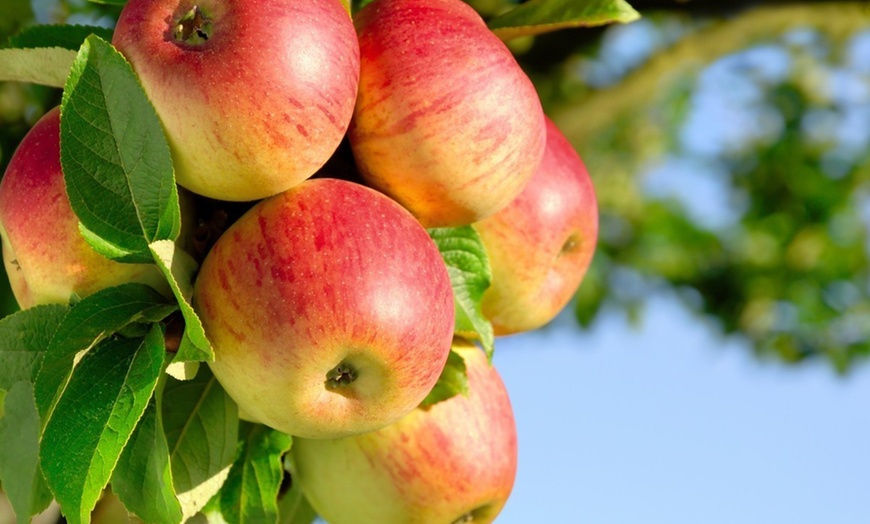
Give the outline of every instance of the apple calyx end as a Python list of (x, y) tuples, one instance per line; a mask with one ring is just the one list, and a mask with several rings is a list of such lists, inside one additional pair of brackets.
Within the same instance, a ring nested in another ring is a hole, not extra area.
[(490, 504), (484, 504), (462, 515), (450, 524), (471, 524), (483, 520), (487, 520), (486, 518), (489, 513), (491, 506)]
[(574, 252), (575, 250), (579, 248), (581, 241), (576, 233), (572, 233), (565, 241), (562, 246), (560, 250), (559, 254), (562, 255)]
[(199, 46), (205, 44), (211, 36), (213, 28), (212, 20), (203, 12), (198, 5), (194, 5), (191, 9), (180, 18), (174, 27), (173, 32), (173, 37), (177, 43), (193, 46)]
[(357, 369), (346, 362), (343, 361), (328, 372), (327, 371), (325, 384), (326, 390), (334, 391), (343, 389), (347, 387), (357, 379), (358, 375)]

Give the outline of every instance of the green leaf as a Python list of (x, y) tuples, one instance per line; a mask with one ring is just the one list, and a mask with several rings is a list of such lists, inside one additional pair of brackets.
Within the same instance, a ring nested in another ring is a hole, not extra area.
[(158, 322), (177, 309), (176, 305), (170, 302), (156, 291), (143, 284), (129, 283), (99, 291), (79, 301), (71, 310), (57, 329), (49, 344), (35, 383), (35, 395), (40, 414), (44, 422), (48, 419), (54, 405), (63, 391), (73, 369), (76, 355), (88, 349), (104, 338), (135, 322)]
[(507, 40), (519, 37), (535, 35), (573, 27), (590, 27), (613, 23), (627, 23), (640, 18), (640, 14), (624, 0), (530, 0), (519, 5), (515, 8), (491, 20), (487, 25), (500, 39)]
[(253, 523), (278, 522), (278, 495), (284, 475), (282, 456), (291, 448), (292, 438), (286, 434), (259, 424), (243, 423), (239, 429), (240, 439), (237, 455), (228, 477), (219, 494), (219, 504), (221, 513), (226, 521), (240, 524)]
[(50, 48), (24, 49), (0, 49), (0, 82), (8, 81), (34, 83), (59, 88), (64, 86), (68, 75), (76, 57), (76, 52), (58, 47)]
[(97, 4), (110, 5), (122, 6), (126, 4), (127, 0), (88, 0), (89, 2)]
[(39, 442), (40, 420), (34, 403), (32, 385), (28, 382), (18, 382), (6, 394), (4, 407), (5, 415), (0, 420), (0, 464), (0, 482), (16, 514), (19, 523), (29, 522), (29, 517), (42, 511), (51, 503), (52, 497), (39, 466)]
[(36, 376), (51, 339), (70, 309), (67, 305), (44, 305), (17, 312), (0, 320), (0, 388), (9, 391), (18, 381), (33, 382)]
[(137, 338), (146, 336), (151, 328), (151, 323), (135, 321), (126, 325), (118, 330), (115, 334), (123, 338)]
[(194, 515), (219, 491), (228, 475), (236, 453), (239, 421), (237, 406), (223, 389), (206, 366), (202, 366), (197, 376), (192, 380), (181, 382), (168, 376), (163, 395), (163, 421), (170, 452), (172, 476), (185, 519)]
[(192, 361), (214, 361), (214, 355), (210, 344), (206, 336), (202, 323), (191, 305), (191, 299), (193, 292), (193, 275), (197, 268), (197, 264), (192, 257), (170, 240), (156, 241), (149, 246), (154, 260), (165, 275), (176, 298), (185, 320), (185, 332), (173, 363)]
[(169, 448), (164, 431), (162, 412), (162, 394), (159, 386), (121, 455), (111, 480), (112, 489), (128, 510), (145, 522), (155, 522), (176, 524), (182, 521), (182, 509), (174, 490), (170, 463)]
[(177, 380), (182, 381), (192, 380), (198, 373), (201, 362), (188, 362), (174, 362), (169, 365), (166, 372), (171, 376)]
[(180, 208), (169, 149), (158, 118), (129, 64), (107, 41), (93, 35), (86, 39), (76, 58), (65, 87), (61, 109), (61, 161), (71, 206), (80, 220), (82, 233), (93, 248), (107, 257), (124, 262), (148, 263), (153, 261), (148, 245), (153, 241), (177, 239), (180, 228)]
[(98, 345), (82, 358), (45, 427), (40, 452), (40, 464), (47, 481), (68, 522), (75, 524), (88, 522), (92, 511), (109, 479), (121, 453), (148, 404), (162, 371), (165, 351), (161, 326), (155, 325), (145, 339), (108, 339)]
[(481, 307), (482, 296), (491, 283), (491, 272), (489, 262), (484, 245), (477, 232), (470, 225), (456, 228), (435, 228), (427, 230), (438, 248), (447, 267), (452, 285), (456, 307), (456, 319), (455, 334), (470, 339), (479, 341), (491, 360), (494, 348), (494, 337), (492, 325), (483, 315)]
[(317, 514), (303, 494), (300, 484), (297, 482), (291, 482), (291, 487), (278, 502), (279, 520), (279, 524), (311, 524), (317, 518)]
[(446, 400), (458, 394), (467, 395), (469, 391), (468, 385), (466, 364), (462, 356), (451, 349), (447, 362), (436, 384), (433, 389), (421, 403), (421, 408), (426, 408), (444, 400)]
[(0, 392), (0, 439), (0, 480), (17, 515), (19, 522), (28, 522), (30, 516), (43, 510), (51, 500), (51, 495), (38, 468), (39, 432), (39, 419), (34, 402), (32, 385), (52, 336), (70, 309), (66, 305), (46, 305), (28, 309), (0, 319)]
[(113, 31), (103, 27), (79, 25), (68, 25), (38, 25), (29, 27), (9, 39), (7, 47), (16, 48), (47, 48), (56, 47), (76, 51), (80, 48), (85, 39), (91, 34), (95, 34), (106, 40), (111, 40)]

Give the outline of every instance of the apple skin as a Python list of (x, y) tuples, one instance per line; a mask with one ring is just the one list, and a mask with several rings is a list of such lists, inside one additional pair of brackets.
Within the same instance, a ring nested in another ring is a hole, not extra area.
[[(341, 180), (314, 178), (254, 206), (221, 236), (205, 259), (195, 284), (194, 304), (215, 351), (214, 374), (248, 418), (292, 435), (314, 438), (333, 438), (371, 431), (391, 423), (415, 408), (435, 385), (449, 355), (454, 323), (454, 301), (448, 273), (434, 242), (408, 212), (387, 197), (367, 187)], [(342, 387), (330, 380), (330, 373), (343, 366), (351, 367), (357, 378)]]
[(375, 432), (343, 439), (329, 440), (295, 439), (291, 454), (291, 473), (316, 511), (330, 524), (393, 524), (466, 522), (459, 519), (471, 517), (467, 522), (482, 523), (491, 522), (500, 512), (511, 492), (515, 478), (518, 458), (516, 426), (507, 392), (495, 368), (490, 366), (484, 353), (479, 348), (459, 340), (454, 348), (466, 361), (470, 393), (467, 397), (459, 395), (425, 409), (419, 408), (392, 425)]
[[(274, 195), (305, 180), (326, 162), (346, 133), (356, 98), (359, 70), (358, 40), (347, 12), (338, 0), (131, 0), (124, 6), (114, 33), (113, 44), (125, 55), (140, 79), (161, 120), (171, 148), (178, 183), (193, 192), (215, 199), (230, 201), (250, 201)], [(210, 38), (199, 45), (177, 42), (173, 32), (180, 19), (196, 5), (212, 21)]]
[(365, 183), (385, 193), (410, 210), (425, 227), (465, 226), (494, 213), (514, 199), (534, 173), (542, 157), (545, 141), (544, 116), (536, 90), (505, 45), (490, 32), (478, 14), (461, 0), (377, 0), (359, 11), (354, 18), (360, 41), (361, 65), (359, 94), (348, 136)]
[(492, 271), (491, 287), (485, 292), (482, 301), (483, 314), (492, 322), (497, 336), (537, 329), (550, 321), (564, 308), (578, 288), (592, 260), (598, 235), (598, 208), (594, 187), (582, 160), (554, 123), (547, 118), (547, 147), (540, 167), (518, 198), (498, 213), (474, 225), (486, 248)]
[(20, 307), (25, 309), (36, 305), (54, 303), (68, 304), (73, 294), (84, 297), (105, 288), (129, 282), (145, 283), (165, 293), (170, 293), (165, 279), (154, 264), (126, 264), (113, 261), (94, 251), (79, 233), (78, 220), (69, 203), (60, 162), (60, 113), (57, 107), (44, 115), (25, 136), (13, 155), (0, 185), (0, 236), (2, 240), (4, 265), (15, 297)]

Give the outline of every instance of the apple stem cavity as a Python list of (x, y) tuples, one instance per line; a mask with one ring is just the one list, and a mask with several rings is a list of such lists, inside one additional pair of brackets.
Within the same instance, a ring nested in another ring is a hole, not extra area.
[(342, 362), (327, 373), (325, 385), (328, 390), (338, 390), (347, 387), (357, 379), (358, 373), (356, 369), (345, 362)]
[(177, 42), (195, 46), (205, 44), (210, 38), (212, 31), (212, 22), (199, 7), (198, 5), (194, 5), (177, 23), (174, 30), (174, 37)]

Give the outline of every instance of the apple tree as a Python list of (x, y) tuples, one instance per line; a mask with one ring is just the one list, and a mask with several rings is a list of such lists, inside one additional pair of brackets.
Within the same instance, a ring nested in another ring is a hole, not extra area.
[[(81, 8), (101, 15), (104, 25), (27, 25), (0, 48), (0, 82), (40, 86), (30, 95), (60, 101), (33, 124), (7, 163), (0, 191), (0, 233), (9, 285), (21, 310), (0, 321), (0, 481), (21, 523), (55, 502), (68, 522), (90, 522), (98, 505), (113, 499), (144, 522), (312, 522), (318, 514), (331, 522), (488, 522), (495, 519), (510, 493), (516, 471), (516, 431), (506, 391), (490, 361), (497, 335), (534, 329), (548, 322), (570, 300), (592, 258), (597, 232), (596, 197), (583, 162), (542, 109), (536, 90), (505, 43), (559, 29), (632, 21), (639, 16), (624, 0), (533, 0), (495, 15), (456, 0), (378, 0), (347, 5), (335, 0), (255, 1), (104, 0)], [(28, 14), (15, 0), (7, 31)], [(516, 309), (543, 311), (526, 319)], [(549, 223), (538, 214), (561, 213)]]

